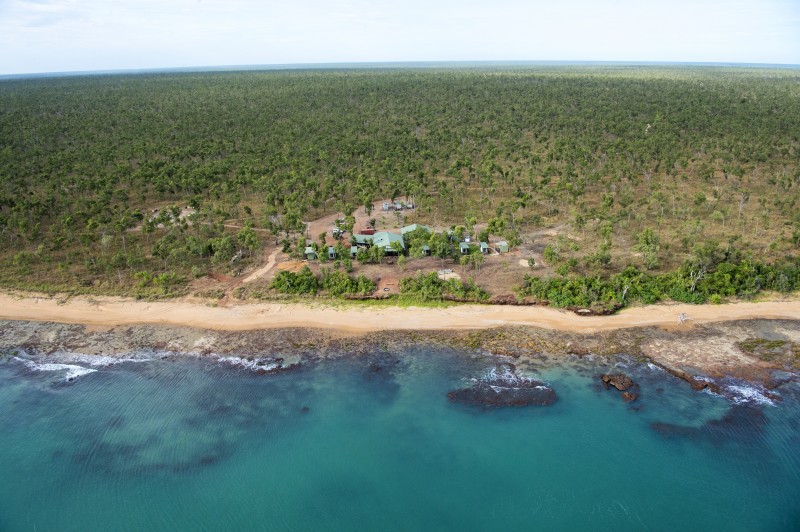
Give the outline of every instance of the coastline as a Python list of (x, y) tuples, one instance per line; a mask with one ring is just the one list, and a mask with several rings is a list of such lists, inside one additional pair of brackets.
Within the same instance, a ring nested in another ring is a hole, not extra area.
[[(289, 369), (304, 360), (338, 357), (343, 353), (359, 355), (405, 346), (441, 345), (480, 350), (534, 364), (539, 360), (567, 356), (627, 356), (654, 363), (693, 386), (703, 383), (692, 376), (734, 377), (776, 386), (800, 374), (800, 299), (721, 305), (660, 305), (630, 308), (611, 316), (580, 316), (571, 312), (544, 307), (465, 305), (443, 308), (340, 308), (299, 304), (257, 303), (216, 308), (189, 301), (146, 302), (107, 297), (99, 298), (80, 297), (64, 301), (44, 296), (0, 294), (0, 349), (28, 348), (44, 356), (67, 353), (124, 358), (137, 351), (161, 352), (171, 356), (214, 356), (264, 360), (276, 370)], [(678, 314), (687, 313), (689, 320), (679, 325)]]
[[(221, 331), (242, 331), (268, 329), (306, 328), (335, 330), (347, 334), (360, 334), (384, 331), (470, 330), (512, 326), (523, 326), (589, 334), (637, 327), (688, 328), (697, 325), (742, 320), (765, 319), (800, 320), (800, 299), (793, 298), (780, 301), (746, 302), (717, 305), (663, 304), (627, 308), (609, 316), (580, 316), (569, 311), (539, 306), (459, 305), (446, 308), (394, 307), (377, 308), (337, 307), (320, 304), (285, 303), (246, 303), (230, 306), (210, 306), (185, 300), (148, 302), (114, 297), (74, 297), (65, 301), (45, 295), (0, 293), (0, 319), (16, 321), (34, 321), (107, 327), (138, 325), (166, 325), (192, 327)], [(677, 318), (683, 313), (689, 320), (680, 326)]]

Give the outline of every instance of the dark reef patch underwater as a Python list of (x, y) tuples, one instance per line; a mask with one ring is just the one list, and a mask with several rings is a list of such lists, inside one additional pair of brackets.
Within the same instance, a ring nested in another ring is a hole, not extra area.
[[(61, 352), (43, 356), (19, 350), (0, 356), (0, 521), (0, 530), (401, 530), (598, 529), (613, 523), (616, 530), (697, 529), (700, 524), (722, 530), (796, 530), (800, 519), (800, 388), (796, 382), (783, 385), (773, 395), (744, 381), (719, 380), (720, 394), (692, 390), (689, 384), (654, 365), (623, 357), (564, 356), (513, 360), (476, 351), (417, 345), (321, 358), (294, 356), (244, 358), (182, 355), (153, 351), (129, 353), (122, 359)], [(627, 402), (622, 394), (636, 391), (637, 398)]]
[(492, 368), (484, 375), (474, 379), (470, 386), (448, 392), (448, 398), (454, 402), (483, 407), (500, 407), (547, 406), (555, 403), (557, 396), (554, 390), (541, 381), (517, 374), (514, 364), (506, 363)]

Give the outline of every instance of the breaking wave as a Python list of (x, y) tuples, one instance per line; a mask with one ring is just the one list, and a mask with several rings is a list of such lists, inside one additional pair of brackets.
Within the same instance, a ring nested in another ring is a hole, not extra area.
[(219, 356), (216, 360), (220, 363), (236, 367), (240, 367), (251, 371), (268, 372), (274, 371), (283, 368), (281, 364), (273, 359), (257, 358), (251, 358), (253, 359), (231, 356)]
[(738, 383), (736, 384), (729, 384), (724, 386), (723, 390), (729, 394), (729, 399), (735, 404), (753, 404), (775, 406), (775, 402), (767, 396), (765, 391), (756, 386), (751, 384)]
[(771, 394), (758, 385), (748, 382), (736, 379), (728, 378), (718, 381), (708, 377), (702, 376), (694, 376), (695, 380), (718, 384), (717, 392), (709, 388), (705, 388), (702, 392), (712, 395), (722, 397), (729, 401), (732, 405), (748, 405), (775, 406), (774, 395), (770, 397)]
[(542, 382), (526, 376), (518, 374), (513, 364), (501, 364), (487, 370), (482, 377), (470, 379), (473, 384), (469, 387), (450, 391), (447, 396), (451, 401), (487, 407), (494, 407), (538, 405), (542, 406), (552, 404), (558, 399), (553, 389)]
[(126, 362), (146, 362), (152, 360), (151, 356), (140, 353), (129, 353), (130, 356), (122, 358), (105, 355), (92, 355), (73, 352), (57, 352), (47, 356), (48, 360), (51, 360), (61, 364), (83, 364), (95, 367), (104, 367), (118, 364)]
[(12, 357), (17, 361), (22, 363), (29, 369), (33, 371), (66, 371), (64, 378), (65, 381), (71, 382), (78, 378), (91, 373), (97, 372), (99, 370), (81, 366), (68, 364), (54, 363), (38, 363), (32, 360), (16, 357)]

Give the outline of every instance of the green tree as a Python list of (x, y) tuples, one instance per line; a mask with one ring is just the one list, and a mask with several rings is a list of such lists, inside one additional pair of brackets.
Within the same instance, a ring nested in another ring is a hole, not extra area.
[(244, 228), (239, 231), (237, 235), (237, 240), (244, 248), (248, 250), (248, 256), (252, 256), (253, 253), (257, 251), (260, 246), (260, 242), (257, 233), (253, 230), (251, 222), (247, 222)]

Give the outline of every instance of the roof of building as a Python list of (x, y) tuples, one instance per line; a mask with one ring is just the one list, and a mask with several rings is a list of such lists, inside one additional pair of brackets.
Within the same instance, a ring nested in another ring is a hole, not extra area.
[(461, 242), (460, 245), (460, 250), (469, 249), (469, 243), (465, 242)]
[(402, 235), (406, 235), (404, 234), (415, 231), (417, 229), (423, 229), (430, 233), (433, 232), (432, 228), (424, 225), (418, 224), (412, 224), (402, 228), (401, 231)]
[(480, 242), (480, 247), (482, 250), (487, 249), (489, 248), (488, 243), (484, 242)]
[(375, 235), (354, 234), (356, 235), (352, 235), (353, 239), (355, 240), (356, 244), (369, 244), (375, 239)]
[(313, 247), (311, 246), (307, 246), (304, 251), (305, 254), (314, 253), (316, 253)]
[(353, 254), (357, 253), (359, 248), (355, 245), (350, 247), (350, 253)]
[(399, 242), (402, 248), (405, 249), (405, 244), (404, 244), (402, 236), (395, 233), (390, 233), (385, 231), (381, 231), (375, 233), (372, 237), (372, 245), (377, 246), (383, 247), (387, 249), (391, 249), (392, 242)]

